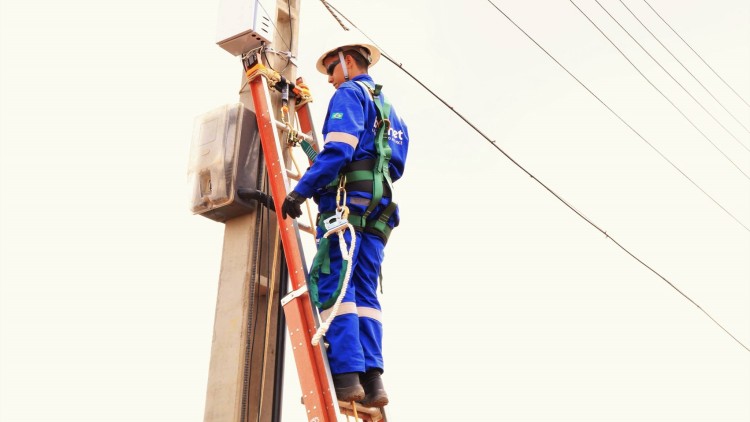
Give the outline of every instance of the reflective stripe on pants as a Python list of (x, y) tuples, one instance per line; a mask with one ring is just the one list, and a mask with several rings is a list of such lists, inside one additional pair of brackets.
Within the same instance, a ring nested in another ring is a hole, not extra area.
[[(353, 257), (353, 265), (350, 282), (337, 316), (333, 321), (326, 335), (326, 340), (329, 345), (327, 353), (332, 374), (362, 372), (375, 367), (383, 370), (382, 345), (383, 330), (380, 305), (377, 294), (380, 267), (382, 263), (384, 244), (378, 236), (364, 232), (358, 232), (356, 245)], [(339, 272), (342, 262), (338, 236), (330, 236), (330, 274), (321, 274), (318, 285), (321, 303), (327, 300), (337, 287)], [(350, 244), (350, 235), (348, 230), (345, 235), (348, 247)], [(329, 314), (324, 310), (321, 314), (322, 319)]]

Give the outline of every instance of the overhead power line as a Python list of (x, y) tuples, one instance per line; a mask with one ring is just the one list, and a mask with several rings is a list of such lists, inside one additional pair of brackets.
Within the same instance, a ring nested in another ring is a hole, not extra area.
[[(697, 131), (749, 181), (750, 177), (705, 134), (683, 111), (641, 71), (633, 62), (603, 31), (573, 0), (568, 0), (610, 43), (650, 85), (670, 103)], [(722, 124), (680, 83), (622, 26), (618, 20), (614, 18), (604, 6), (597, 0), (594, 1), (621, 27), (630, 37), (657, 65), (701, 107), (710, 116), (733, 137), (739, 142), (739, 140)]]
[(687, 45), (690, 49), (726, 86), (746, 105), (750, 108), (750, 104), (723, 78), (717, 73), (689, 43), (667, 22), (650, 4), (647, 0), (643, 0), (648, 6), (680, 39)]
[(339, 24), (345, 31), (349, 31), (349, 29), (343, 22), (339, 16), (337, 15), (338, 11), (331, 5), (326, 1), (325, 0), (321, 0), (324, 6)]
[(660, 156), (706, 196), (747, 231), (750, 232), (750, 228), (743, 223), (726, 208), (723, 206), (694, 181), (673, 162), (670, 160), (658, 149), (642, 135), (631, 125), (608, 105), (587, 86), (531, 36), (496, 5), (490, 0), (488, 2), (548, 56), (606, 108)]
[[(703, 89), (741, 126), (746, 132), (750, 133), (750, 131), (731, 111), (726, 108), (722, 102), (693, 74), (672, 52), (643, 22), (622, 0), (619, 1), (625, 8), (654, 39), (681, 65), (684, 70), (688, 72)], [(750, 151), (750, 149), (735, 137), (735, 138), (746, 150)]]
[[(721, 329), (742, 347), (750, 353), (750, 349), (746, 346), (704, 309), (665, 277), (638, 257), (568, 202), (524, 167), (507, 153), (502, 148), (464, 116), (415, 76), (403, 67), (402, 63), (397, 62), (388, 54), (371, 38), (364, 33), (361, 29), (326, 0), (321, 0), (325, 5), (330, 6), (329, 10), (333, 10), (381, 50), (381, 55), (397, 67), (444, 105), (482, 137), (494, 148), (530, 177), (563, 204), (586, 222), (593, 227), (639, 263), (660, 278), (702, 312)], [(495, 4), (488, 0), (504, 16), (536, 44), (541, 48), (541, 46), (500, 9)]]

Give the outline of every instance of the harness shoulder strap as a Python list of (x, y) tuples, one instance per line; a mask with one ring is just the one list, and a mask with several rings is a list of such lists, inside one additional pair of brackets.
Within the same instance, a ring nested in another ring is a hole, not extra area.
[(389, 169), (389, 162), (391, 158), (392, 151), (388, 143), (388, 135), (390, 127), (390, 123), (389, 119), (391, 107), (390, 103), (382, 93), (382, 85), (376, 84), (374, 90), (366, 83), (362, 81), (356, 81), (371, 97), (375, 105), (378, 115), (376, 123), (377, 129), (374, 145), (378, 154), (373, 171), (373, 187), (372, 198), (368, 207), (364, 215), (365, 219), (376, 208), (383, 196), (383, 182), (387, 183), (389, 188), (393, 193), (392, 182)]

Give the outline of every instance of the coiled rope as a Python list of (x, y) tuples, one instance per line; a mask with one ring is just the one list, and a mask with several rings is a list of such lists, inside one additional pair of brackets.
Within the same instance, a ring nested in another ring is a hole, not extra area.
[[(328, 231), (322, 236), (325, 238), (334, 233), (338, 233), (339, 239), (339, 245), (343, 261), (345, 261), (347, 266), (340, 294), (332, 307), (329, 315), (325, 321), (319, 327), (312, 339), (312, 345), (317, 346), (320, 340), (326, 333), (335, 317), (337, 316), (338, 310), (346, 294), (351, 274), (352, 266), (352, 259), (356, 244), (356, 233), (353, 226), (349, 222)], [(344, 236), (344, 231), (348, 229), (351, 235), (351, 246), (347, 252), (346, 243)]]

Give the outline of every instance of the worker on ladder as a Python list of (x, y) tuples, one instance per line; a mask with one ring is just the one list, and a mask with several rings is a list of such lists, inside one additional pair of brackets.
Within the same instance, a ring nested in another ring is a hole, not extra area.
[[(381, 377), (384, 370), (382, 347), (383, 332), (381, 307), (377, 295), (377, 290), (386, 242), (391, 231), (399, 222), (398, 208), (393, 199), (392, 183), (403, 175), (409, 142), (407, 127), (368, 73), (369, 67), (377, 63), (382, 53), (370, 44), (354, 43), (344, 45), (340, 44), (321, 55), (315, 67), (326, 75), (336, 90), (330, 101), (323, 126), (324, 146), (311, 166), (285, 200), (282, 207), (283, 218), (301, 216), (301, 204), (309, 197), (318, 203), (318, 240), (326, 231), (322, 224), (345, 205), (349, 215), (342, 216), (355, 228), (356, 237), (351, 258), (351, 279), (338, 311), (325, 336), (328, 346), (327, 353), (337, 397), (342, 401), (356, 401), (367, 407), (381, 407), (389, 403)], [(317, 276), (318, 305), (323, 319), (341, 289), (344, 263), (336, 236), (331, 236), (326, 256), (317, 255), (310, 274)], [(345, 238), (347, 248), (352, 244), (351, 233), (347, 231)]]

